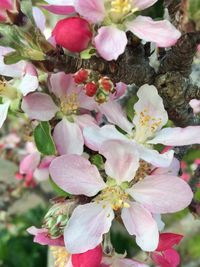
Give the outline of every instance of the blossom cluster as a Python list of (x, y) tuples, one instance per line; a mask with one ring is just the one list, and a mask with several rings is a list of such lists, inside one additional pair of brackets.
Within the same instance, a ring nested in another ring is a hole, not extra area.
[[(113, 221), (119, 221), (133, 238), (138, 246), (150, 256), (154, 263), (162, 267), (177, 267), (181, 258), (173, 247), (183, 238), (180, 234), (162, 233), (164, 226), (161, 215), (180, 211), (188, 206), (193, 198), (193, 193), (188, 183), (179, 177), (180, 163), (174, 155), (174, 147), (196, 144), (200, 144), (200, 126), (176, 127), (170, 123), (162, 98), (154, 85), (145, 84), (138, 88), (135, 102), (132, 106), (133, 118), (128, 117), (121, 103), (127, 93), (127, 85), (121, 82), (116, 84), (107, 76), (86, 68), (81, 68), (75, 73), (67, 74), (63, 72), (48, 73), (38, 68), (34, 60), (25, 60), (9, 65), (4, 62), (5, 56), (13, 52), (13, 47), (2, 47), (0, 49), (0, 74), (5, 77), (0, 83), (0, 128), (5, 121), (10, 110), (22, 115), (24, 120), (29, 120), (33, 122), (32, 138), (26, 150), (27, 154), (20, 163), (18, 178), (32, 183), (34, 178), (38, 181), (50, 179), (53, 184), (65, 192), (65, 197), (56, 199), (46, 215), (41, 230), (31, 226), (28, 231), (35, 236), (33, 241), (52, 247), (56, 267), (113, 267), (122, 266), (147, 267), (148, 263), (139, 262), (116, 253), (109, 238)], [(149, 17), (138, 15), (138, 12), (152, 6), (157, 0), (62, 0), (54, 1), (48, 0), (46, 5), (33, 8), (33, 19), (41, 34), (45, 33), (45, 18), (41, 10), (45, 9), (55, 14), (68, 16), (57, 22), (48, 41), (49, 45), (61, 47), (65, 53), (83, 58), (95, 55), (107, 61), (116, 60), (124, 53), (128, 41), (127, 34), (128, 30), (144, 42), (153, 42), (158, 47), (170, 47), (175, 44), (181, 34), (168, 20), (154, 21)], [(12, 1), (6, 0), (1, 2), (0, 21), (10, 22), (10, 12), (18, 12)]]

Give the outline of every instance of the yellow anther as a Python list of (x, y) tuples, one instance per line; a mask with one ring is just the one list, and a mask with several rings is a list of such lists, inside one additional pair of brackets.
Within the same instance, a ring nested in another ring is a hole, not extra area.
[(60, 106), (60, 108), (63, 114), (67, 115), (76, 114), (79, 107), (78, 96), (76, 92), (75, 92), (70, 95), (62, 98)]
[(113, 0), (111, 3), (111, 12), (117, 13), (119, 14), (123, 14), (123, 15), (128, 13), (130, 12), (132, 7), (131, 2), (130, 0)]
[(15, 100), (13, 99), (17, 98), (17, 90), (13, 87), (6, 81), (5, 80), (1, 81), (0, 79), (0, 96), (10, 98), (8, 99)]
[(69, 259), (69, 253), (66, 251), (65, 247), (51, 247), (51, 249), (54, 259), (55, 264), (53, 264), (57, 267), (62, 267), (66, 266), (67, 263)]

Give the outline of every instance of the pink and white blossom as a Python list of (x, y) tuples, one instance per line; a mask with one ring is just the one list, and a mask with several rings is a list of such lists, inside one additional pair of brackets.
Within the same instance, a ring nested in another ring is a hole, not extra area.
[[(51, 177), (55, 183), (65, 191), (75, 195), (85, 195), (93, 198), (92, 202), (76, 207), (64, 231), (64, 236), (66, 248), (70, 253), (82, 253), (97, 246), (102, 240), (102, 236), (109, 231), (113, 220), (115, 216), (115, 210), (121, 211), (121, 216), (124, 224), (130, 235), (135, 235), (137, 244), (145, 251), (153, 251), (157, 248), (159, 236), (157, 223), (151, 214), (160, 214), (176, 212), (188, 206), (192, 199), (193, 195), (189, 186), (180, 178), (167, 173), (148, 175), (141, 180), (134, 183), (135, 176), (139, 166), (139, 157), (134, 145), (123, 141), (116, 140), (104, 142), (100, 149), (100, 153), (106, 158), (105, 167), (105, 171), (107, 175), (106, 183), (101, 176), (97, 168), (86, 159), (78, 155), (63, 155), (53, 160), (49, 168)], [(129, 184), (132, 180), (134, 184), (132, 186)]]
[[(200, 144), (200, 126), (189, 126), (184, 128), (176, 127), (171, 127), (161, 128), (168, 122), (168, 115), (164, 107), (162, 98), (159, 96), (156, 87), (145, 84), (138, 90), (137, 95), (139, 99), (134, 106), (135, 114), (132, 124), (127, 118), (120, 105), (115, 102), (111, 108), (108, 105), (106, 109), (102, 106), (101, 108), (103, 113), (107, 118), (110, 123), (115, 124), (113, 125), (106, 125), (101, 128), (97, 126), (93, 127), (86, 127), (84, 130), (84, 136), (86, 145), (90, 148), (98, 151), (100, 146), (104, 141), (112, 139), (115, 140), (127, 140), (130, 144), (134, 143), (139, 153), (140, 158), (158, 167), (168, 167), (173, 159), (173, 149), (161, 154), (152, 148), (154, 144), (162, 144), (168, 146), (178, 146), (194, 144)], [(126, 132), (126, 136), (117, 130), (114, 125), (119, 126), (119, 127)]]

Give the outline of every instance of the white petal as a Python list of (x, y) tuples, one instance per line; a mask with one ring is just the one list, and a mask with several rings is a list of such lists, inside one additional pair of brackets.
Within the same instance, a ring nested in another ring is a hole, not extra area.
[(106, 158), (105, 167), (106, 174), (111, 177), (115, 179), (116, 179), (117, 183), (121, 185), (122, 182), (134, 180), (133, 179), (137, 170), (139, 166), (139, 158), (138, 153), (135, 146), (129, 142), (125, 141), (115, 140), (112, 140), (104, 142), (100, 148), (100, 153)]
[(35, 22), (37, 26), (41, 31), (42, 33), (45, 29), (46, 19), (43, 12), (38, 8), (37, 7), (33, 7), (33, 15)]
[(102, 235), (108, 232), (111, 226), (112, 221), (114, 217), (114, 213), (109, 205), (105, 206), (104, 207), (104, 203), (91, 203), (79, 206), (74, 210), (74, 211), (64, 231), (64, 237), (66, 248), (68, 252), (74, 254), (78, 253), (82, 253), (94, 248), (102, 242)]
[(25, 96), (29, 93), (34, 91), (38, 88), (39, 84), (38, 78), (39, 77), (28, 74), (26, 74), (22, 79), (20, 85), (19, 84), (19, 89), (23, 95), (24, 96)]
[(153, 251), (157, 248), (159, 239), (159, 235), (157, 225), (150, 212), (141, 205), (135, 202), (131, 202), (130, 204), (130, 208), (124, 208), (123, 207), (121, 216), (125, 226), (128, 231), (130, 235), (136, 235), (136, 243), (140, 246), (142, 250), (147, 251)]
[(81, 155), (83, 152), (83, 148), (84, 142), (82, 133), (78, 124), (73, 122), (68, 121), (66, 118), (64, 118), (55, 126), (53, 136), (56, 146), (57, 149), (60, 155), (69, 154), (74, 154)]
[(8, 112), (8, 110), (10, 105), (10, 101), (5, 102), (4, 104), (0, 104), (0, 128), (1, 128), (6, 119)]
[(179, 211), (185, 208), (190, 204), (193, 197), (193, 194), (188, 184), (184, 181), (181, 178), (169, 175), (151, 175), (146, 177), (141, 181), (134, 184), (132, 188), (126, 191), (137, 201), (143, 204), (147, 209), (153, 213), (163, 214), (166, 213), (171, 213)]
[(99, 105), (99, 111), (103, 114), (105, 115), (109, 122), (114, 124), (118, 126), (122, 129), (128, 133), (130, 133), (133, 127), (132, 123), (129, 122), (125, 113), (122, 109), (120, 105), (120, 104), (115, 101), (107, 101), (109, 102)]
[(169, 146), (178, 146), (196, 144), (200, 144), (200, 126), (189, 126), (184, 128), (177, 127), (173, 128), (167, 127), (169, 128), (165, 128), (158, 132), (156, 136), (151, 140), (150, 140), (146, 143), (155, 144), (163, 144)]
[(162, 128), (162, 126), (166, 124), (168, 120), (168, 116), (166, 111), (165, 111), (162, 98), (158, 95), (158, 92), (155, 86), (145, 84), (138, 90), (137, 95), (139, 99), (135, 105), (134, 106), (134, 107), (136, 114), (134, 117), (133, 122), (135, 124), (136, 128), (136, 133), (135, 138), (137, 142), (143, 142), (143, 143), (150, 137), (154, 135), (154, 133)]
[(180, 168), (180, 164), (179, 160), (178, 160), (175, 158), (174, 157), (169, 167), (163, 168), (159, 167), (161, 168), (157, 168), (151, 173), (155, 175), (162, 174), (174, 175), (174, 176), (178, 175)]
[(83, 131), (84, 138), (85, 140), (85, 144), (91, 149), (95, 151), (98, 151), (101, 145), (104, 141), (111, 140), (127, 140), (127, 138), (116, 129), (115, 126), (111, 125), (106, 125), (102, 127), (95, 126), (97, 127), (85, 127)]
[(106, 185), (100, 175), (98, 170), (95, 165), (93, 165), (86, 159), (78, 155), (63, 155), (53, 160), (49, 168), (50, 174), (54, 182), (65, 191), (76, 195), (80, 195), (82, 194), (88, 196), (93, 196), (97, 194), (101, 190), (106, 187)]

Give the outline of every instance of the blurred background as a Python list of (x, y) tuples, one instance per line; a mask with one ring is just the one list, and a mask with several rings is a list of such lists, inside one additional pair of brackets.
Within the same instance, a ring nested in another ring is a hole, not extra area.
[[(57, 191), (53, 191), (48, 180), (44, 181), (38, 177), (37, 180), (31, 172), (23, 176), (19, 174), (19, 162), (26, 156), (34, 153), (34, 149), (30, 135), (34, 126), (23, 115), (16, 120), (13, 114), (10, 114), (4, 126), (0, 131), (0, 266), (5, 267), (40, 267), (51, 266), (51, 262), (48, 257), (49, 253), (47, 247), (32, 243), (33, 237), (26, 232), (27, 228), (33, 225), (40, 228), (42, 223), (42, 219), (50, 206), (49, 199), (61, 193)], [(162, 217), (166, 225), (165, 232), (172, 232), (182, 234), (185, 236), (178, 248), (181, 256), (181, 266), (186, 267), (200, 267), (200, 220), (187, 209), (183, 211), (172, 215)], [(145, 255), (140, 252), (134, 241), (125, 231), (120, 225), (116, 223), (112, 227), (112, 241), (118, 253), (124, 253), (126, 250), (129, 257), (133, 257), (145, 260)], [(192, 174), (200, 163), (200, 147), (196, 146), (189, 150), (183, 159), (181, 164), (182, 168), (182, 178), (189, 181)], [(186, 23), (188, 27), (194, 27), (200, 31), (200, 0), (190, 0)], [(156, 19), (163, 18), (164, 11), (162, 5), (162, 1), (158, 1), (154, 6), (145, 11), (145, 15), (149, 15)], [(194, 82), (200, 85), (200, 54), (194, 58), (193, 72), (191, 76)], [(53, 20), (46, 12), (48, 26), (54, 26), (57, 16)], [(200, 201), (200, 186), (196, 194), (195, 198)], [(127, 106), (127, 113), (130, 113), (131, 99)], [(32, 1), (35, 5), (43, 2), (41, 1)]]

